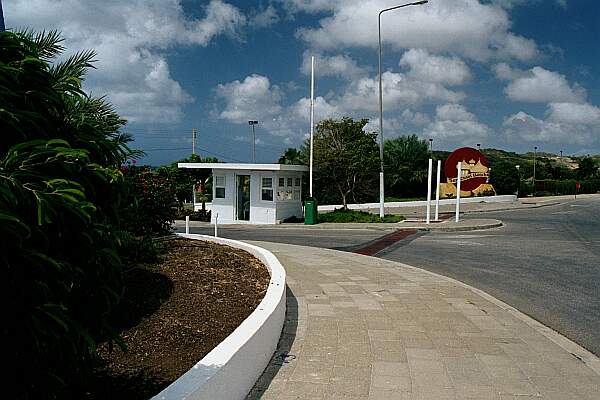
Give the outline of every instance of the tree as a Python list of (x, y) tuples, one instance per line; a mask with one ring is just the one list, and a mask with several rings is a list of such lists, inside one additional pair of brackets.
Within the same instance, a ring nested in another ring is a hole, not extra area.
[(119, 209), (126, 192), (119, 166), (124, 160), (135, 155), (126, 145), (130, 137), (119, 132), (124, 122), (104, 99), (89, 97), (82, 89), (83, 78), (95, 55), (92, 51), (77, 53), (58, 63), (50, 62), (64, 50), (58, 33), (1, 32), (0, 37), (0, 196), (0, 290), (5, 321), (2, 328), (3, 358), (10, 367), (6, 390), (17, 398), (55, 398), (65, 386), (79, 384), (87, 370), (97, 342), (108, 337), (116, 337), (108, 322), (108, 315), (118, 302), (122, 289), (122, 267), (118, 252)]
[(490, 182), (499, 195), (510, 194), (514, 194), (517, 192), (519, 185), (519, 172), (516, 168), (516, 165), (505, 161), (497, 161), (493, 166), (490, 172)]
[(385, 176), (386, 180), (386, 194), (397, 196), (413, 196), (422, 194), (425, 187), (427, 176), (427, 162), (429, 155), (427, 142), (418, 138), (415, 134), (386, 140), (384, 147)]
[(283, 155), (279, 158), (278, 162), (279, 164), (296, 165), (304, 165), (308, 164), (308, 158), (306, 152), (303, 148), (299, 150), (294, 148), (289, 148), (285, 150)]
[(598, 168), (598, 164), (596, 160), (591, 157), (584, 157), (579, 160), (579, 166), (577, 170), (577, 178), (582, 179), (588, 179), (593, 177), (599, 173)]
[(196, 154), (192, 154), (190, 157), (174, 162), (167, 166), (158, 167), (157, 172), (171, 181), (175, 195), (175, 199), (180, 209), (183, 208), (183, 204), (185, 199), (193, 196), (193, 192), (196, 187), (201, 194), (202, 210), (205, 211), (205, 203), (207, 199), (206, 194), (209, 188), (209, 185), (212, 178), (212, 171), (209, 169), (182, 169), (178, 167), (178, 163), (217, 163), (221, 161), (214, 157), (207, 157), (203, 158)]
[(314, 181), (316, 197), (322, 202), (330, 202), (341, 201), (345, 209), (349, 198), (356, 202), (372, 199), (377, 192), (379, 164), (379, 153), (375, 133), (364, 132), (364, 128), (368, 122), (367, 118), (356, 121), (350, 118), (344, 118), (340, 120), (333, 120), (329, 119), (322, 121), (316, 126), (313, 151), (315, 172)]

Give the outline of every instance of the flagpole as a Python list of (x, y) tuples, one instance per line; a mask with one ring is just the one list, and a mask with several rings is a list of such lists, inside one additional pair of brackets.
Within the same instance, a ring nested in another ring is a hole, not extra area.
[(313, 55), (311, 58), (311, 90), (310, 113), (310, 163), (309, 183), (309, 192), (311, 199), (313, 196), (313, 149), (314, 127), (314, 69), (315, 59)]

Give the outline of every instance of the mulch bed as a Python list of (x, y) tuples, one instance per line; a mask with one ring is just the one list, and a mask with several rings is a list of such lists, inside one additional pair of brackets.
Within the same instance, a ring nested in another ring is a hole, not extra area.
[(164, 241), (165, 251), (157, 264), (133, 268), (126, 275), (126, 292), (121, 307), (115, 317), (115, 322), (121, 331), (121, 336), (127, 345), (125, 352), (116, 346), (101, 345), (99, 351), (101, 365), (96, 370), (95, 381), (85, 399), (148, 399), (159, 392), (193, 366), (239, 326), (242, 321), (253, 311), (264, 297), (270, 278), (268, 271), (262, 263), (247, 252), (226, 246), (200, 241), (174, 238)]

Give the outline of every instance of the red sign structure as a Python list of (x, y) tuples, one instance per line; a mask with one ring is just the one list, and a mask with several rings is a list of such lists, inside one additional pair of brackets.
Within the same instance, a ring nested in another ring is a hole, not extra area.
[(488, 159), (479, 151), (475, 149), (467, 147), (463, 147), (456, 150), (449, 155), (445, 163), (444, 168), (447, 183), (441, 185), (442, 197), (456, 196), (456, 187), (458, 171), (457, 168), (458, 163), (461, 162), (461, 194), (464, 196), (478, 195), (482, 193), (494, 193), (493, 187), (488, 184), (490, 171)]

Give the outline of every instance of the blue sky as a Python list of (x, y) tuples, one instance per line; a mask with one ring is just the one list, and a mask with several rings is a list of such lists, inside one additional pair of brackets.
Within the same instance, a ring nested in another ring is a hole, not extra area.
[[(275, 162), (286, 147), (298, 146), (309, 132), (309, 56), (315, 55), (317, 70), (315, 118), (370, 118), (369, 130), (378, 131), (377, 74), (377, 11), (403, 2), (383, 0), (267, 0), (260, 1), (138, 0), (123, 1), (57, 0), (3, 0), (6, 28), (58, 29), (63, 32), (69, 51), (91, 48), (98, 50), (97, 70), (90, 72), (85, 88), (97, 95), (106, 95), (129, 122), (125, 130), (135, 135), (134, 147), (148, 151), (144, 162), (158, 165), (179, 159), (191, 154), (191, 129), (197, 128), (199, 154), (216, 156), (226, 161), (251, 161), (252, 149), (249, 119), (258, 119), (256, 152), (258, 162)], [(414, 133), (425, 139), (434, 138), (434, 148), (448, 150), (461, 146), (495, 147), (522, 152), (537, 146), (541, 151), (570, 154), (600, 153), (600, 3), (590, 0), (432, 0), (426, 5), (401, 9), (383, 14), (383, 42), (384, 130), (387, 137)]]

